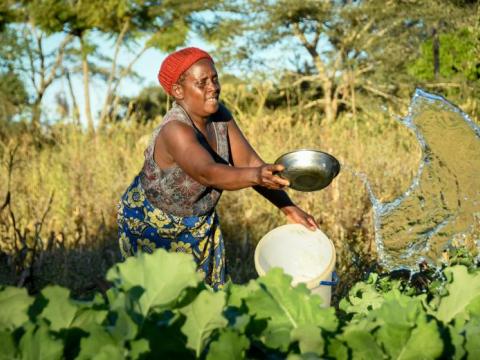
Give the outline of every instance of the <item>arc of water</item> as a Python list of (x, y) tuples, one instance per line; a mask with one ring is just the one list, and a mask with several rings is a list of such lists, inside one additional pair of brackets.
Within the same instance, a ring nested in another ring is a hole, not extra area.
[[(423, 181), (437, 171), (431, 167), (442, 167), (442, 161), (431, 149), (427, 140), (419, 127), (415, 124), (415, 120), (422, 115), (422, 105), (426, 103), (432, 104), (432, 109), (438, 106), (445, 112), (458, 115), (465, 121), (476, 136), (480, 141), (480, 128), (462, 111), (441, 96), (429, 93), (421, 89), (416, 89), (409, 107), (407, 116), (400, 119), (401, 123), (411, 129), (420, 144), (422, 155), (421, 160), (415, 175), (410, 185), (404, 193), (391, 201), (382, 203), (375, 195), (365, 174), (358, 174), (365, 186), (373, 206), (373, 210), (375, 234), (375, 241), (380, 263), (390, 269), (407, 268), (413, 271), (412, 264), (427, 260), (422, 256), (415, 255), (429, 252), (431, 248), (431, 239), (437, 237), (456, 221), (461, 214), (461, 203), (471, 199), (458, 199), (458, 208), (450, 209), (448, 205), (448, 199), (444, 198), (444, 193), (440, 193), (441, 204), (446, 209), (443, 213), (435, 214), (438, 218), (426, 229), (418, 233), (415, 241), (407, 242), (404, 251), (399, 255), (398, 248), (389, 248), (385, 243), (385, 239), (382, 234), (383, 220), (395, 212), (403, 211), (402, 207), (408, 207), (413, 208), (411, 204), (407, 204), (420, 188)], [(461, 185), (457, 178), (458, 174), (450, 170), (443, 170), (449, 175), (451, 180), (455, 180), (457, 198), (462, 194)], [(413, 204), (420, 208), (424, 205), (425, 199), (418, 195), (419, 203)], [(479, 199), (473, 199), (473, 208), (480, 203), (480, 192), (476, 192)], [(471, 230), (471, 226), (467, 226), (463, 231), (464, 233)], [(426, 216), (429, 214), (422, 214), (418, 208), (419, 216)], [(472, 171), (480, 173), (480, 168)], [(480, 206), (478, 210), (480, 218)], [(428, 221), (424, 221), (427, 227)], [(426, 169), (430, 171), (425, 173)], [(411, 226), (408, 231), (412, 230)], [(403, 226), (399, 230), (403, 230)]]

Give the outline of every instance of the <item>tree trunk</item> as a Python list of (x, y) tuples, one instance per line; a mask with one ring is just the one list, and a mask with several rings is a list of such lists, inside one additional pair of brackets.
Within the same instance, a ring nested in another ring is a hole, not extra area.
[(112, 104), (113, 100), (112, 86), (115, 78), (116, 78), (117, 64), (118, 57), (123, 40), (129, 28), (130, 23), (130, 19), (127, 19), (124, 24), (121, 31), (118, 36), (115, 45), (115, 49), (110, 72), (107, 83), (107, 89), (105, 97), (104, 104), (102, 108), (99, 120), (101, 126), (105, 125), (107, 119), (107, 115), (109, 108)]
[(84, 46), (84, 42), (83, 38), (80, 38), (81, 47), (82, 55), (82, 67), (84, 88), (85, 114), (87, 120), (89, 132), (93, 133), (95, 131), (93, 119), (91, 111), (90, 99), (89, 88), (89, 67), (87, 59), (87, 55), (86, 50)]
[(41, 111), (41, 98), (37, 98), (33, 104), (32, 111), (32, 119), (31, 123), (33, 128), (38, 128), (40, 127)]
[(337, 107), (335, 103), (332, 98), (333, 92), (331, 79), (327, 79), (322, 83), (322, 87), (324, 92), (324, 109), (326, 122), (329, 123), (333, 122), (336, 118), (337, 114)]
[(333, 101), (334, 96), (333, 92), (334, 80), (329, 76), (325, 66), (317, 52), (313, 50), (310, 52), (314, 60), (315, 66), (319, 73), (319, 78), (321, 82), (322, 89), (324, 93), (323, 104), (325, 114), (325, 118), (328, 123), (332, 122), (336, 119), (337, 113), (337, 109), (336, 102)]
[(67, 80), (68, 87), (70, 96), (71, 98), (73, 110), (73, 118), (76, 126), (80, 126), (80, 114), (78, 105), (71, 80), (70, 73), (64, 69), (64, 73)]
[[(59, 46), (55, 57), (55, 61), (49, 67), (46, 62), (46, 59), (49, 55), (44, 50), (43, 44), (44, 32), (38, 30), (33, 22), (30, 22), (30, 28), (26, 27), (26, 31), (29, 31), (35, 40), (36, 49), (33, 51), (28, 47), (31, 45), (27, 45), (27, 49), (30, 65), (31, 79), (36, 92), (32, 112), (32, 124), (34, 128), (39, 127), (41, 118), (41, 106), (44, 95), (47, 89), (53, 82), (56, 78), (57, 71), (60, 67), (63, 60), (66, 48), (73, 38), (72, 34), (65, 36)], [(35, 67), (34, 63), (37, 57), (40, 65)], [(36, 77), (40, 78), (37, 83)]]
[(45, 92), (44, 88), (39, 89), (41, 90), (37, 90), (37, 93), (35, 99), (33, 103), (32, 112), (32, 125), (34, 129), (40, 128), (40, 124), (42, 112), (42, 102)]
[(439, 76), (440, 66), (440, 43), (437, 29), (435, 27), (432, 32), (433, 40), (433, 63), (434, 75), (434, 79), (437, 80)]

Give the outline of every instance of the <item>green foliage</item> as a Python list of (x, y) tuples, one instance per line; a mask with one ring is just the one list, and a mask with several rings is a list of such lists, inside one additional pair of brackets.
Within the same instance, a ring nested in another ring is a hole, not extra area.
[(83, 9), (75, 7), (75, 3), (83, 3), (79, 1), (70, 2), (50, 0), (36, 0), (32, 1), (20, 1), (25, 7), (22, 9), (30, 18), (35, 20), (37, 26), (38, 26), (48, 34), (60, 32), (67, 29), (73, 33), (77, 31), (84, 31), (88, 26)]
[(182, 332), (187, 336), (187, 347), (195, 351), (196, 357), (199, 357), (205, 348), (213, 332), (218, 329), (224, 328), (228, 322), (225, 318), (222, 313), (225, 306), (225, 294), (221, 292), (213, 293), (209, 290), (203, 290), (198, 295), (190, 304), (179, 310), (187, 318), (182, 328)]
[(47, 304), (45, 308), (41, 311), (40, 317), (44, 318), (50, 325), (50, 329), (54, 331), (58, 331), (69, 328), (73, 322), (73, 321), (78, 310), (77, 306), (74, 305), (70, 299), (70, 291), (64, 288), (57, 286), (48, 286), (41, 293)]
[(351, 289), (348, 297), (344, 298), (340, 303), (340, 308), (348, 313), (353, 313), (366, 314), (370, 311), (379, 308), (383, 302), (383, 297), (376, 290), (374, 285), (378, 278), (378, 274), (370, 274), (369, 280), (365, 283), (356, 283)]
[[(436, 310), (438, 318), (446, 323), (450, 322), (454, 318), (466, 312), (469, 305), (480, 300), (480, 275), (477, 273), (470, 274), (464, 266), (457, 265), (445, 271), (446, 275), (450, 280), (445, 286), (447, 293), (444, 297), (442, 297)], [(470, 284), (467, 286), (463, 286), (460, 284)]]
[[(224, 290), (214, 291), (203, 286), (196, 277), (194, 261), (186, 254), (170, 253), (160, 249), (151, 254), (142, 254), (112, 268), (108, 275), (113, 284), (106, 298), (97, 297), (87, 302), (76, 302), (69, 297), (69, 291), (57, 286), (45, 288), (36, 299), (26, 294), (24, 290), (8, 287), (0, 289), (0, 337), (3, 357), (19, 357), (27, 359), (91, 359), (130, 359), (169, 357), (219, 359), (236, 359), (275, 356), (292, 359), (332, 358), (347, 359), (395, 358), (400, 359), (476, 358), (480, 350), (478, 343), (480, 324), (480, 291), (475, 287), (480, 278), (480, 269), (473, 267), (469, 273), (465, 266), (458, 265), (444, 268), (446, 293), (411, 294), (406, 288), (401, 288), (398, 281), (373, 275), (367, 281), (356, 284), (336, 315), (333, 308), (322, 308), (320, 298), (311, 294), (303, 284), (293, 288), (289, 285), (292, 279), (279, 269), (272, 269), (267, 275), (245, 285), (227, 284)], [(191, 278), (190, 282), (182, 280), (178, 284), (168, 279), (184, 279)], [(148, 303), (146, 307), (137, 305)]]
[(223, 329), (220, 334), (219, 338), (211, 342), (207, 356), (207, 360), (239, 360), (245, 358), (245, 351), (249, 348), (250, 344), (248, 338), (244, 335), (239, 333), (232, 329)]
[(14, 0), (3, 0), (0, 4), (0, 35), (1, 37), (1, 32), (4, 31), (7, 25), (12, 22), (16, 19), (14, 8), (13, 9)]
[(160, 117), (167, 112), (169, 104), (169, 100), (166, 94), (160, 86), (150, 86), (145, 88), (136, 96), (131, 98), (127, 97), (122, 97), (120, 100), (120, 107), (118, 113), (118, 121), (123, 121), (127, 119), (139, 122), (155, 121), (159, 117)]
[(17, 352), (15, 343), (11, 333), (7, 331), (0, 331), (0, 344), (2, 344), (2, 353), (0, 353), (0, 359), (3, 360), (8, 360), (13, 359), (17, 357)]
[[(217, 45), (218, 52), (223, 61), (243, 65), (244, 72), (249, 76), (253, 63), (271, 78), (278, 74), (279, 78), (284, 78), (282, 85), (289, 89), (302, 82), (315, 91), (303, 91), (303, 100), (309, 107), (322, 108), (326, 121), (335, 120), (341, 112), (366, 111), (371, 104), (378, 106), (387, 104), (399, 108), (406, 105), (405, 101), (420, 78), (415, 78), (417, 73), (406, 70), (418, 57), (418, 48), (426, 41), (431, 40), (434, 29), (440, 34), (473, 29), (477, 7), (473, 2), (462, 2), (446, 0), (432, 0), (392, 1), (386, 6), (385, 1), (378, 0), (360, 1), (293, 1), (285, 0), (265, 1), (251, 0), (237, 2), (226, 2), (223, 8), (224, 12), (204, 27), (204, 36)], [(461, 53), (461, 58), (467, 59), (472, 51), (472, 41), (465, 41), (454, 52), (444, 53), (452, 57), (456, 53)], [(271, 50), (266, 57), (263, 49)], [(289, 69), (279, 69), (280, 64)]]
[[(365, 337), (364, 342), (356, 343), (357, 337), (340, 339), (347, 343), (353, 340), (360, 357), (363, 351), (368, 351), (363, 345), (366, 340), (375, 348), (375, 343), (380, 344), (388, 356), (392, 358), (413, 359), (419, 357), (418, 348), (422, 349), (422, 358), (439, 358), (447, 352), (451, 351), (442, 334), (453, 323), (452, 318), (446, 319), (443, 310), (437, 309), (436, 304), (442, 302), (450, 303), (450, 297), (462, 296), (461, 284), (470, 284), (470, 280), (476, 281), (480, 274), (477, 269), (471, 274), (472, 278), (467, 279), (463, 276), (468, 270), (462, 266), (456, 266), (443, 270), (448, 274), (453, 272), (457, 275), (454, 281), (444, 285), (456, 284), (456, 289), (442, 295), (437, 292), (418, 295), (414, 295), (408, 288), (402, 287), (398, 280), (391, 280), (390, 286), (386, 286), (387, 278), (379, 280), (376, 276), (371, 277), (367, 283), (360, 283), (356, 284), (346, 299), (342, 300), (341, 308), (353, 317), (349, 326), (354, 325), (354, 329)], [(457, 330), (450, 330), (452, 335), (452, 343), (456, 344), (455, 357), (460, 359), (465, 350), (461, 344), (462, 331)], [(475, 304), (475, 298), (467, 297), (464, 303)], [(464, 316), (469, 314), (461, 304), (459, 312)], [(365, 307), (353, 306), (359, 303)], [(447, 357), (454, 356), (450, 352)], [(437, 320), (432, 321), (432, 317)]]
[[(189, 255), (177, 256), (172, 256), (172, 254), (160, 253), (155, 257), (148, 256), (143, 252), (137, 259), (129, 258), (124, 262), (113, 267), (107, 274), (107, 279), (117, 285), (117, 288), (128, 294), (128, 300), (136, 302), (135, 310), (139, 311), (141, 315), (145, 317), (154, 308), (169, 309), (187, 287), (195, 287), (201, 279), (201, 274), (196, 272), (196, 267), (191, 261)], [(177, 276), (170, 276), (174, 272), (178, 272)]]
[[(300, 285), (291, 291), (289, 291), (292, 278), (284, 275), (281, 269), (273, 269), (269, 274), (259, 280), (260, 287), (247, 295), (244, 299), (245, 303), (251, 314), (257, 319), (264, 319), (267, 325), (260, 335), (260, 337), (269, 347), (286, 351), (291, 341), (291, 334), (295, 329), (311, 325), (329, 331), (335, 331), (338, 324), (332, 309), (321, 309), (322, 300), (318, 295), (312, 296), (309, 291), (304, 285)], [(293, 335), (298, 339), (298, 329)]]
[(188, 25), (185, 21), (181, 20), (175, 22), (171, 25), (161, 31), (157, 32), (150, 37), (147, 41), (146, 45), (149, 47), (153, 47), (163, 51), (172, 51), (185, 41), (190, 30)]
[[(94, 124), (90, 106), (89, 81), (95, 76), (106, 83), (106, 92), (99, 97), (104, 100), (100, 113), (100, 124), (104, 124), (108, 119), (116, 117), (119, 96), (117, 92), (120, 83), (125, 77), (134, 76), (133, 66), (148, 48), (156, 48), (162, 51), (171, 51), (185, 43), (188, 33), (196, 21), (195, 14), (205, 10), (213, 10), (217, 1), (209, 0), (189, 2), (167, 1), (155, 2), (144, 0), (75, 0), (67, 1), (45, 0), (10, 0), (0, 5), (0, 67), (4, 68), (4, 60), (9, 63), (8, 73), (19, 74), (30, 82), (27, 91), (32, 99), (30, 104), (22, 98), (20, 101), (31, 108), (32, 122), (36, 128), (40, 122), (42, 111), (42, 103), (46, 90), (57, 80), (63, 78), (70, 84), (70, 75), (81, 73), (84, 82), (85, 112), (90, 129), (93, 130)], [(8, 118), (21, 113), (22, 108), (16, 105), (15, 98), (5, 99), (9, 89), (4, 86), (0, 90), (0, 114), (0, 121), (4, 121), (2, 112)], [(5, 54), (6, 46), (3, 33), (19, 33), (16, 50)], [(132, 52), (133, 48), (137, 52), (127, 65), (120, 64), (120, 54), (126, 50)], [(75, 105), (72, 114), (78, 121), (79, 110), (77, 106), (76, 91), (70, 90), (71, 103)], [(104, 50), (97, 43), (113, 40), (113, 49)], [(62, 118), (69, 112), (63, 107)], [(0, 69), (1, 78), (5, 69)], [(12, 95), (23, 95), (20, 91)]]
[(78, 355), (78, 359), (91, 359), (97, 356), (101, 358), (106, 358), (107, 355), (114, 359), (122, 359), (123, 357), (124, 350), (122, 349), (123, 341), (116, 341), (110, 333), (109, 331), (99, 324), (94, 324), (84, 329), (84, 330), (88, 331), (88, 336), (81, 339), (80, 344), (80, 351)]
[[(29, 104), (29, 99), (26, 85), (15, 67), (15, 63), (22, 54), (22, 49), (20, 37), (14, 30), (8, 28), (0, 32), (0, 120), (0, 124), (5, 123), (7, 126), (14, 116), (21, 113)], [(0, 132), (0, 138), (3, 132), (3, 128)]]
[(19, 351), (22, 355), (22, 359), (33, 360), (46, 359), (50, 359), (54, 360), (58, 359), (62, 359), (62, 355), (64, 347), (61, 340), (57, 338), (49, 329), (46, 325), (40, 322), (39, 324), (28, 324), (26, 327), (25, 332), (20, 340), (19, 347)]
[[(439, 35), (439, 75), (446, 80), (461, 80), (463, 79), (473, 81), (480, 79), (480, 60), (477, 55), (476, 45), (478, 34), (468, 28), (464, 28), (459, 31)], [(431, 81), (435, 79), (434, 72), (433, 45), (433, 40), (429, 39), (422, 44), (420, 49), (421, 55), (409, 68), (409, 72), (414, 76), (420, 80), (427, 81)]]
[(29, 307), (33, 302), (33, 299), (28, 296), (26, 289), (7, 287), (0, 292), (0, 303), (2, 311), (0, 313), (0, 330), (11, 330), (19, 327), (28, 320), (28, 315), (27, 311)]

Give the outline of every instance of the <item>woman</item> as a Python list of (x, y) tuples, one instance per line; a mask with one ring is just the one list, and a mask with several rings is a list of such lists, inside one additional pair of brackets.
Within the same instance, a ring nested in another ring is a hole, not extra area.
[(162, 122), (155, 130), (150, 143), (145, 152), (144, 167), (127, 190), (120, 201), (118, 218), (120, 246), (123, 258), (132, 255), (139, 251), (151, 252), (159, 246), (170, 251), (180, 251), (192, 254), (200, 271), (204, 273), (206, 282), (215, 288), (225, 283), (225, 260), (223, 240), (215, 207), (223, 190), (235, 190), (252, 187), (279, 208), (291, 222), (303, 224), (313, 230), (318, 228), (314, 218), (296, 206), (282, 189), (289, 185), (288, 181), (274, 174), (282, 170), (283, 166), (264, 163), (247, 141), (229, 112), (219, 101), (220, 86), (213, 60), (207, 52), (193, 47), (173, 52), (163, 61), (158, 76), (160, 84), (175, 101), (173, 107), (166, 114)]

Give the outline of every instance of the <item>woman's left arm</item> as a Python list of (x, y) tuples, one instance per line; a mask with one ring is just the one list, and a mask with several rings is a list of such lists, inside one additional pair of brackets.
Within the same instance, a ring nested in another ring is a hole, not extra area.
[[(270, 189), (260, 186), (252, 186), (255, 190), (282, 211), (290, 222), (299, 223), (312, 230), (316, 230), (318, 225), (313, 217), (294, 204), (287, 194), (284, 190), (276, 190)], [(228, 122), (228, 133), (232, 160), (235, 167), (248, 167), (261, 166), (265, 163), (256, 152), (243, 134), (233, 118)]]

